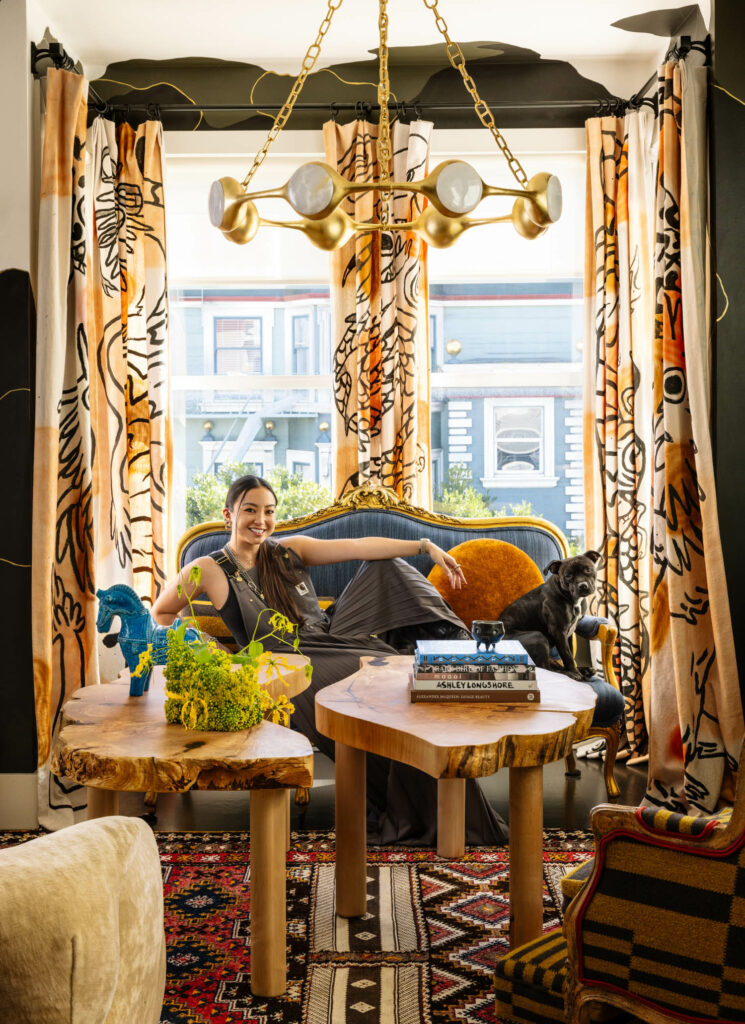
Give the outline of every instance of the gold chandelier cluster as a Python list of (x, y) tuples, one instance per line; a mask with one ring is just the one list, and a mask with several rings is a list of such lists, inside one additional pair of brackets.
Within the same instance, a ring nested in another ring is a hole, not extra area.
[[(300, 230), (317, 247), (330, 251), (341, 247), (358, 232), (383, 231), (417, 231), (428, 244), (441, 249), (451, 246), (464, 232), (475, 226), (510, 221), (521, 236), (529, 239), (537, 237), (560, 218), (562, 203), (561, 184), (556, 176), (544, 172), (529, 179), (497, 128), (490, 108), (480, 97), (466, 66), (461, 47), (450, 38), (446, 23), (438, 11), (437, 0), (422, 0), (433, 11), (438, 29), (444, 37), (451, 66), (458, 70), (474, 102), (474, 109), (482, 124), (490, 130), (520, 188), (502, 188), (485, 184), (474, 168), (462, 160), (448, 160), (437, 165), (424, 179), (416, 182), (394, 182), (390, 181), (391, 143), (388, 105), (389, 97), (387, 32), (388, 28), (387, 0), (379, 0), (379, 32), (380, 36), (378, 100), (380, 109), (377, 149), (380, 176), (378, 181), (349, 182), (324, 162), (316, 161), (302, 165), (281, 187), (250, 193), (246, 189), (273, 142), (285, 126), (299, 94), (320, 53), (321, 43), (342, 0), (328, 0), (327, 10), (316, 37), (305, 55), (302, 68), (262, 147), (242, 183), (227, 176), (212, 183), (209, 196), (209, 214), (212, 224), (234, 243), (245, 244), (253, 239), (262, 224)], [(356, 222), (340, 206), (351, 193), (380, 192), (378, 222)], [(398, 222), (389, 219), (392, 191), (415, 193), (428, 200), (428, 204), (414, 221)], [(296, 221), (277, 221), (260, 217), (255, 200), (283, 198), (303, 219)], [(516, 198), (511, 211), (506, 215), (479, 219), (468, 216), (485, 197), (508, 196)]]

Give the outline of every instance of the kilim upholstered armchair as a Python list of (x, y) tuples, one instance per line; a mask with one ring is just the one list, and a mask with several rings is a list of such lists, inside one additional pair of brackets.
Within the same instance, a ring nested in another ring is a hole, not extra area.
[(591, 872), (567, 910), (563, 928), (512, 951), (496, 965), (496, 1018), (503, 1023), (534, 1024), (538, 1021), (560, 1021), (569, 1024), (604, 1019), (611, 1008), (627, 1019), (663, 1024), (685, 1021), (689, 1024), (745, 1022), (745, 752), (740, 761), (737, 791), (733, 808), (708, 817), (691, 817), (651, 808), (630, 808), (602, 805), (594, 809), (591, 820), (596, 850)]

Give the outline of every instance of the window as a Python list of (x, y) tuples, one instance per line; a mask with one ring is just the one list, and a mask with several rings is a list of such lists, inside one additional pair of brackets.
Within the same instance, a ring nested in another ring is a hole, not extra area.
[[(315, 374), (312, 388), (287, 387), (293, 368), (293, 350), (315, 366), (315, 323), (318, 344), (330, 349), (330, 317), (328, 288), (315, 284), (299, 287), (270, 282), (249, 288), (172, 287), (169, 294), (172, 328), (172, 418), (174, 442), (174, 530), (178, 534), (193, 523), (187, 519), (188, 492), (198, 490), (200, 514), (219, 519), (225, 470), (252, 464), (257, 475), (270, 476), (281, 467), (331, 491), (331, 456), (327, 452), (322, 460), (316, 446), (321, 422), (333, 422), (332, 376)], [(308, 489), (304, 511), (312, 511), (331, 500), (325, 491)], [(221, 485), (211, 487), (200, 478), (202, 474), (220, 474)], [(297, 312), (297, 291), (304, 296), (303, 314)], [(308, 364), (295, 364), (301, 374)]]
[(484, 400), (484, 486), (516, 487), (553, 486), (558, 482), (554, 474), (554, 399), (530, 396), (521, 398), (495, 398)]
[(306, 316), (292, 316), (293, 373), (304, 376), (311, 372), (310, 361), (310, 318)]
[(495, 427), (496, 472), (543, 472), (543, 444), (544, 440), (543, 417), (543, 408), (539, 406), (525, 406), (521, 407), (501, 407), (496, 410)]
[(214, 321), (215, 343), (215, 373), (219, 375), (234, 374), (258, 374), (262, 372), (261, 331), (261, 318), (215, 317)]
[(292, 474), (304, 480), (312, 480), (316, 479), (315, 453), (311, 451), (295, 450), (288, 448), (286, 452), (286, 465)]
[[(454, 466), (469, 469), (473, 485), (493, 509), (523, 502), (574, 537), (583, 532), (582, 405), (582, 277), (584, 265), (585, 146), (583, 129), (522, 129), (518, 139), (528, 174), (547, 169), (559, 176), (564, 192), (565, 213), (546, 235), (528, 243), (508, 227), (474, 229), (450, 249), (430, 249), (428, 274), (417, 285), (427, 289), (430, 356), (432, 477), (435, 490), (444, 484)], [(332, 489), (334, 409), (332, 335), (327, 255), (296, 232), (263, 229), (246, 249), (229, 245), (201, 213), (205, 181), (228, 174), (240, 180), (245, 171), (245, 148), (235, 133), (173, 133), (169, 133), (167, 194), (174, 444), (174, 531), (184, 529), (184, 496), (195, 475), (219, 463), (260, 461), (266, 473), (283, 466)], [(258, 188), (284, 181), (309, 157), (307, 135), (284, 130), (285, 152), (271, 151), (257, 177)], [(504, 184), (510, 179), (488, 133), (476, 133), (472, 162), (485, 181)], [(445, 130), (434, 136), (430, 166), (463, 155), (463, 132)], [(512, 410), (524, 401), (535, 411), (524, 418), (496, 420), (498, 404)], [(205, 439), (205, 421), (213, 423), (212, 439)], [(325, 159), (318, 132), (316, 158)], [(326, 420), (333, 430), (319, 434), (319, 425)]]

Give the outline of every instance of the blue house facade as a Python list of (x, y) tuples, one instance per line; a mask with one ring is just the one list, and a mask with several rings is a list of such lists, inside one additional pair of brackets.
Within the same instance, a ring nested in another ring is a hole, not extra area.
[[(431, 434), (433, 491), (436, 496), (450, 467), (459, 464), (469, 468), (474, 485), (496, 510), (530, 504), (533, 514), (541, 514), (575, 538), (583, 535), (582, 456), (582, 282), (578, 278), (549, 281), (430, 285)], [(328, 290), (321, 287), (261, 287), (241, 289), (183, 289), (171, 293), (175, 459), (186, 487), (197, 473), (214, 472), (225, 463), (250, 462), (264, 475), (278, 465), (333, 490), (333, 403), (331, 373), (331, 317)]]

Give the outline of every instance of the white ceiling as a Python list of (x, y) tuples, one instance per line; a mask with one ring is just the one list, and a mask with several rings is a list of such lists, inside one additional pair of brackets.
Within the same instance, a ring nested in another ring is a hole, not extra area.
[[(36, 0), (52, 30), (72, 55), (83, 61), (88, 77), (95, 77), (111, 62), (139, 58), (158, 60), (180, 57), (212, 57), (249, 62), (284, 72), (298, 72), (301, 58), (314, 37), (326, 8), (326, 0), (209, 0), (124, 0)], [(612, 61), (654, 63), (665, 49), (666, 40), (654, 35), (631, 32), (611, 27), (612, 22), (651, 10), (674, 9), (685, 5), (686, 0), (440, 0), (440, 8), (453, 38), (461, 42), (480, 40), (505, 42), (535, 50), (544, 58), (573, 59), (576, 64)], [(377, 3), (373, 0), (346, 0), (334, 16), (317, 67), (345, 61), (365, 60), (377, 44)], [(421, 0), (389, 0), (389, 46), (418, 46), (441, 42), (432, 14)], [(710, 0), (699, 0), (705, 21), (709, 24)]]

